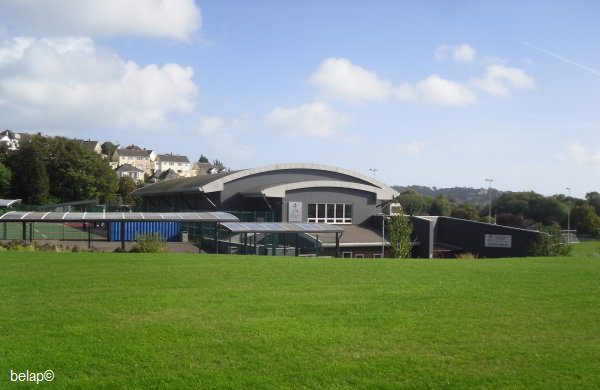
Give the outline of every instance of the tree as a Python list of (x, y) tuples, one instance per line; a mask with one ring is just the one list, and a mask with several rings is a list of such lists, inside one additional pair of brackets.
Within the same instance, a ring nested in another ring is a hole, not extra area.
[(453, 209), (450, 215), (451, 217), (456, 218), (475, 221), (479, 220), (479, 216), (475, 206), (471, 204), (464, 204), (459, 207)]
[(389, 218), (386, 222), (388, 235), (388, 239), (390, 243), (392, 253), (395, 258), (410, 258), (413, 244), (412, 241), (412, 237), (413, 227), (409, 217), (405, 215), (396, 215)]
[(18, 172), (18, 174), (14, 175), (11, 184), (11, 192), (13, 197), (22, 199), (24, 203), (31, 204), (44, 204), (52, 202), (50, 195), (50, 181), (46, 167), (47, 163), (48, 150), (47, 145), (43, 137), (39, 136), (33, 136), (31, 137), (22, 137), (20, 141), (20, 148), (12, 154), (12, 158), (8, 161), (13, 172)]
[(137, 203), (135, 199), (129, 194), (137, 188), (135, 181), (131, 177), (125, 176), (119, 179), (118, 191), (117, 192), (121, 198), (124, 204), (131, 205)]
[(10, 193), (10, 184), (13, 176), (12, 172), (10, 168), (0, 162), (0, 198), (8, 198)]
[(589, 234), (596, 235), (600, 234), (600, 218), (596, 214), (594, 207), (590, 205), (575, 206), (571, 211), (571, 228), (575, 228), (578, 233), (585, 234)]
[(87, 148), (79, 142), (59, 137), (46, 137), (35, 135), (22, 137), (19, 150), (11, 152), (10, 165), (11, 170), (20, 174), (13, 175), (12, 188), (11, 192), (15, 197), (23, 199), (26, 203), (66, 202), (97, 198), (102, 202), (109, 203), (114, 202), (118, 185), (118, 179), (108, 162), (99, 155)]
[(586, 194), (586, 198), (590, 205), (594, 208), (597, 215), (600, 215), (600, 193), (594, 191)]
[(110, 157), (114, 152), (116, 150), (117, 146), (111, 142), (107, 142), (109, 141), (105, 142), (101, 145), (102, 153)]
[(430, 215), (437, 216), (449, 216), (452, 211), (452, 207), (444, 194), (440, 194), (434, 199), (432, 203), (429, 211)]
[(216, 166), (223, 167), (224, 167), (224, 165), (220, 160), (216, 159), (214, 160), (213, 160), (212, 164)]
[(198, 163), (209, 163), (209, 159), (202, 154), (201, 155), (198, 160)]
[(429, 196), (425, 196), (418, 193), (414, 190), (408, 190), (403, 192), (395, 198), (395, 202), (400, 203), (405, 213), (409, 215), (427, 215), (431, 206), (433, 199)]

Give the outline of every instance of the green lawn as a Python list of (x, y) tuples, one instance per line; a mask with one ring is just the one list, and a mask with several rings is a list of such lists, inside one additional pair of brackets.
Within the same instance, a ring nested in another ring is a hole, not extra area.
[(51, 369), (56, 374), (51, 388), (143, 388), (316, 389), (363, 388), (386, 389), (600, 389), (600, 258), (429, 260), (322, 259), (213, 255), (160, 255), (97, 253), (25, 253), (1, 252), (0, 257), (0, 367), (0, 387), (20, 388), (9, 380), (9, 370), (39, 372)]
[(582, 242), (574, 244), (574, 248), (573, 255), (583, 257), (600, 257), (600, 241), (582, 241)]

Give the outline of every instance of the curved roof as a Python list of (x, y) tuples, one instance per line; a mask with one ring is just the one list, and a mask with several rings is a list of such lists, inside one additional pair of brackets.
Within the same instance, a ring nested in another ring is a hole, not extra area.
[(235, 173), (235, 171), (231, 171), (229, 172), (223, 172), (215, 174), (210, 174), (186, 178), (173, 179), (152, 184), (146, 186), (136, 190), (131, 193), (132, 195), (141, 196), (155, 194), (180, 193), (202, 192), (203, 186), (222, 177)]
[(333, 172), (354, 177), (364, 181), (382, 189), (385, 189), (396, 194), (397, 192), (383, 183), (376, 180), (365, 175), (342, 168), (318, 164), (304, 163), (289, 163), (287, 164), (278, 164), (254, 168), (238, 171), (217, 180), (211, 182), (204, 186), (204, 192), (211, 192), (222, 191), (225, 183), (245, 177), (256, 174), (274, 171), (297, 169), (317, 170)]
[[(353, 177), (370, 184), (362, 184), (363, 186), (368, 187), (370, 192), (375, 192), (385, 197), (380, 199), (387, 199), (392, 197), (398, 195), (398, 192), (383, 183), (365, 175), (342, 168), (318, 164), (302, 163), (289, 163), (287, 164), (278, 164), (236, 171), (224, 172), (211, 175), (205, 175), (188, 178), (175, 179), (167, 182), (161, 182), (149, 185), (132, 192), (133, 195), (142, 196), (156, 194), (205, 192), (206, 193), (222, 191), (226, 183), (249, 176), (269, 172), (287, 170), (316, 170), (332, 172)], [(349, 183), (351, 182), (338, 181), (341, 183)]]
[(236, 222), (240, 220), (231, 214), (223, 212), (184, 212), (176, 213), (172, 212), (168, 213), (114, 212), (39, 212), (17, 211), (12, 211), (0, 216), (0, 222), (78, 222), (125, 221), (148, 222)]
[(345, 188), (359, 190), (369, 192), (376, 194), (378, 200), (391, 200), (397, 194), (374, 186), (350, 182), (329, 180), (316, 180), (314, 181), (309, 181), (280, 184), (259, 187), (242, 192), (240, 194), (247, 196), (256, 196), (277, 197), (281, 198), (285, 197), (287, 191), (310, 188)]

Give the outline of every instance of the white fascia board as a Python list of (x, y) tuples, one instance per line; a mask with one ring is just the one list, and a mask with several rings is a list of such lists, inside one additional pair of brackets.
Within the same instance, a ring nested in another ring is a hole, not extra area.
[(262, 190), (262, 194), (268, 197), (276, 197), (281, 198), (285, 197), (287, 191), (310, 188), (323, 188), (327, 187), (352, 189), (374, 193), (379, 200), (389, 200), (393, 198), (395, 194), (380, 188), (369, 185), (361, 184), (350, 182), (326, 180), (318, 180), (316, 181), (310, 181), (290, 183), (275, 186)]

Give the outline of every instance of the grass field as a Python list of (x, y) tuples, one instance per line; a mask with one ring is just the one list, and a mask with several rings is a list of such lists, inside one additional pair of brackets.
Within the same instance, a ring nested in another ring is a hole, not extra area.
[(9, 370), (39, 372), (51, 369), (55, 374), (52, 388), (218, 388), (239, 389), (261, 388), (294, 389), (310, 388), (445, 389), (600, 389), (600, 258), (584, 258), (437, 260), (309, 259), (244, 256), (71, 253), (22, 253), (0, 252), (0, 373), (0, 387), (20, 388), (9, 380)]
[(582, 242), (574, 244), (574, 248), (573, 255), (579, 257), (600, 257), (600, 241), (582, 241)]

